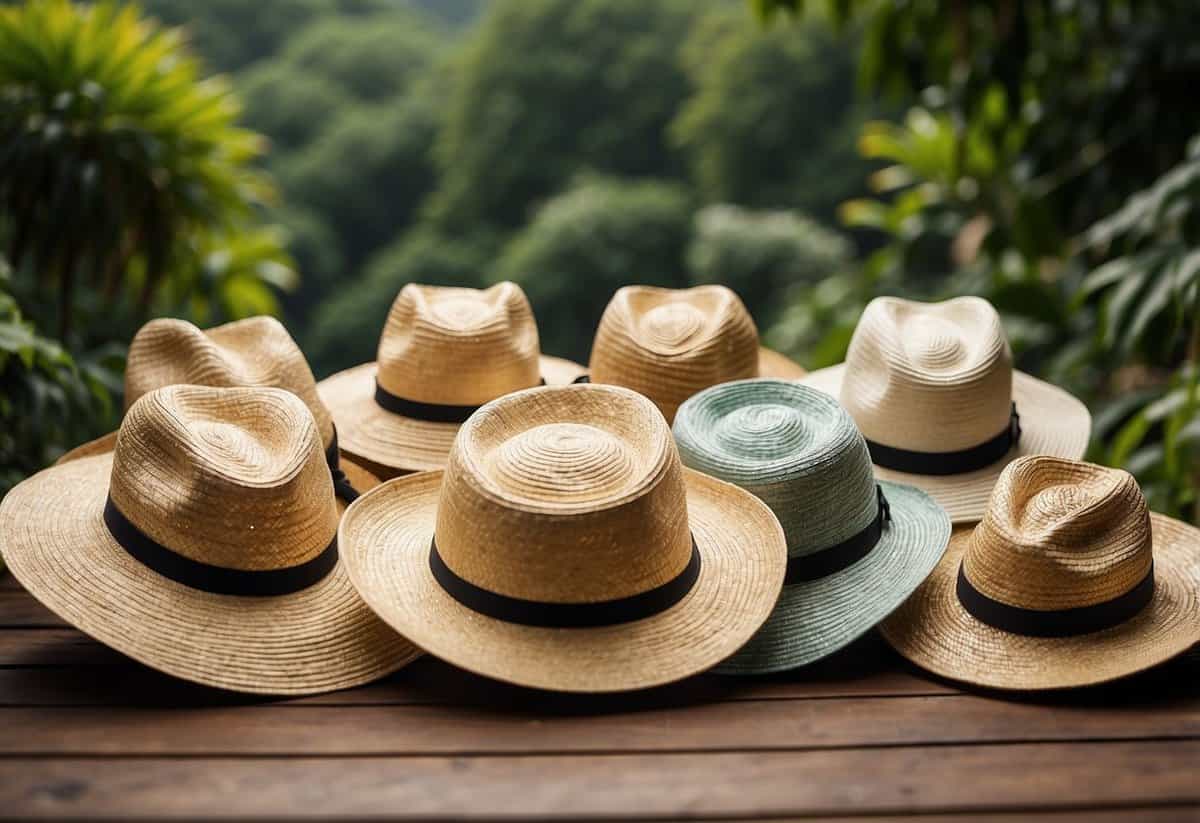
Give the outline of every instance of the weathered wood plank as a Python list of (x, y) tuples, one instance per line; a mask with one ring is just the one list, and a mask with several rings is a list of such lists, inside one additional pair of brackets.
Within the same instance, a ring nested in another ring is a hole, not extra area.
[(429, 819), (453, 817), (547, 819), (584, 818), (777, 817), (801, 814), (901, 814), (911, 812), (955, 813), (1052, 808), (1079, 810), (1120, 806), (1169, 806), (1200, 802), (1200, 782), (1194, 778), (1200, 743), (1135, 742), (1131, 743), (899, 748), (875, 750), (597, 756), (315, 759), (112, 759), (0, 760), (0, 809), (12, 815), (60, 817), (187, 817), (368, 816)]
[(0, 628), (8, 628), (67, 627), (65, 622), (22, 589), (0, 589)]

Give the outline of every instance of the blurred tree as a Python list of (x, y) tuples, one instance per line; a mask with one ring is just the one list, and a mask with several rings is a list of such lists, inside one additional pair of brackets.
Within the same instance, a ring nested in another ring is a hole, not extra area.
[(335, 82), (312, 72), (299, 81), (296, 67), (285, 61), (267, 59), (246, 70), (238, 80), (238, 89), (245, 103), (245, 124), (270, 136), (273, 145), (270, 160), (276, 161), (281, 154), (303, 147), (334, 122), (349, 101), (344, 89)]
[(441, 175), (439, 187), (430, 205), (430, 214), (445, 226), (461, 227), (479, 223), (508, 228), (522, 225), (537, 202), (559, 190), (577, 171), (589, 169), (624, 175), (676, 175), (679, 170), (665, 130), (687, 89), (676, 55), (691, 20), (693, 7), (681, 0), (647, 3), (640, 0), (496, 0), (489, 8), (460, 58), (458, 85), (446, 102), (448, 118), (437, 139), (436, 155)]
[(511, 240), (493, 269), (491, 281), (511, 280), (523, 286), (538, 316), (543, 352), (586, 361), (590, 350), (591, 337), (607, 303), (617, 288), (630, 283), (679, 287), (688, 285), (683, 259), (690, 231), (691, 207), (686, 191), (677, 185), (651, 181), (626, 181), (591, 177), (579, 181), (575, 186), (546, 202), (527, 227)]

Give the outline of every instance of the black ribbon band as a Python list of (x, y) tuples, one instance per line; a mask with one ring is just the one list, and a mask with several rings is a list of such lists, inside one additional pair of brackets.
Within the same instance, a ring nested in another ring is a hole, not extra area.
[(340, 454), (336, 427), (334, 427), (332, 441), (325, 453), (326, 461), (331, 471), (335, 496), (347, 503), (351, 503), (359, 496), (359, 492), (355, 489), (340, 467)]
[(1019, 443), (1022, 432), (1015, 402), (1012, 407), (1009, 425), (999, 434), (985, 442), (967, 449), (949, 452), (926, 452), (906, 450), (884, 445), (870, 440), (866, 440), (873, 462), (878, 466), (908, 473), (941, 476), (965, 473), (986, 467), (1000, 459)]
[(104, 521), (113, 538), (135, 559), (161, 575), (192, 588), (218, 594), (245, 596), (275, 596), (293, 593), (308, 587), (322, 579), (335, 567), (338, 559), (337, 537), (319, 554), (301, 565), (273, 570), (241, 570), (211, 565), (183, 556), (155, 541), (126, 518), (109, 497), (104, 508)]
[(877, 514), (867, 527), (843, 542), (815, 553), (789, 559), (785, 579), (785, 585), (810, 581), (822, 578), (842, 570), (862, 559), (877, 545), (882, 535), (884, 526), (891, 521), (890, 506), (881, 487), (877, 485)]
[(1110, 600), (1088, 606), (1056, 610), (1035, 610), (1013, 606), (993, 599), (981, 592), (972, 585), (960, 563), (956, 587), (957, 598), (967, 612), (982, 622), (1007, 632), (1033, 637), (1065, 637), (1085, 634), (1113, 627), (1133, 617), (1149, 603), (1154, 594), (1154, 581), (1153, 566), (1144, 578), (1130, 590)]
[(590, 373), (586, 373), (578, 376), (572, 380), (572, 384), (587, 384), (591, 383)]
[(450, 596), (470, 609), (493, 618), (523, 625), (559, 628), (597, 627), (636, 621), (662, 612), (679, 602), (692, 589), (700, 573), (701, 557), (693, 539), (691, 559), (683, 571), (671, 580), (651, 590), (620, 599), (590, 603), (554, 603), (513, 598), (484, 589), (460, 577), (447, 566), (438, 552), (435, 539), (430, 546), (430, 567), (435, 579)]
[[(374, 400), (380, 407), (392, 413), (413, 419), (442, 423), (463, 423), (482, 405), (456, 405), (420, 402), (407, 399), (391, 393), (382, 387), (377, 380)], [(545, 379), (541, 378), (539, 385), (545, 385)]]

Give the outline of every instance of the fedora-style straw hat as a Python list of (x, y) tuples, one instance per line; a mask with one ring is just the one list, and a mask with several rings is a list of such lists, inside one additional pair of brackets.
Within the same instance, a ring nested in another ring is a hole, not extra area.
[(339, 559), (338, 512), (315, 419), (301, 400), (285, 390), (174, 385), (143, 396), (127, 411), (113, 450), (49, 468), (18, 484), (0, 503), (0, 548), (14, 576), (31, 594), (63, 619), (105, 644), (153, 668), (190, 681), (243, 692), (284, 695), (323, 692), (368, 682), (398, 669), (419, 653), (378, 619), (354, 591)]
[(382, 471), (396, 473), (442, 468), (459, 427), (479, 406), (508, 393), (542, 384), (568, 384), (586, 372), (582, 366), (563, 359), (540, 355), (537, 326), (529, 302), (519, 286), (506, 281), (484, 290), (407, 284), (392, 305), (380, 339), (376, 360), (332, 375), (317, 386), (338, 425), (344, 449)]
[(382, 618), (423, 649), (459, 667), (519, 685), (571, 692), (605, 692), (635, 689), (671, 682), (711, 667), (743, 645), (768, 617), (783, 582), (786, 546), (780, 525), (767, 506), (737, 487), (683, 468), (663, 417), (647, 398), (620, 387), (580, 385), (529, 389), (486, 404), (463, 425), (444, 471), (416, 474), (382, 484), (350, 507), (340, 529), (347, 567), (358, 591)]
[(683, 403), (673, 428), (683, 464), (737, 485), (766, 503), (781, 521), (787, 541), (788, 569), (780, 599), (765, 625), (746, 646), (717, 669), (732, 674), (757, 674), (789, 669), (822, 659), (863, 635), (903, 602), (929, 574), (945, 551), (951, 528), (947, 514), (925, 493), (914, 487), (875, 481), (866, 445), (846, 411), (832, 398), (816, 390), (790, 382), (757, 378), (708, 388)]
[(1078, 687), (1108, 681), (1152, 667), (1182, 652), (1200, 640), (1200, 529), (1150, 511), (1134, 478), (1125, 472), (1076, 461), (1037, 456), (1020, 458), (1004, 469), (982, 521), (973, 529), (956, 530), (947, 553), (929, 579), (880, 628), (891, 645), (915, 664), (948, 678), (997, 689), (1026, 690)]
[[(314, 376), (300, 348), (282, 324), (272, 317), (257, 316), (202, 330), (182, 319), (159, 318), (142, 325), (130, 344), (124, 380), (124, 401), (126, 410), (145, 394), (170, 385), (191, 384), (218, 387), (275, 387), (293, 392), (306, 404), (317, 423), (327, 462), (333, 475), (335, 493), (345, 504), (380, 482), (376, 476), (339, 452), (337, 431), (330, 414), (318, 396)], [(58, 459), (59, 465), (81, 457), (113, 451), (117, 437), (116, 431), (71, 450)]]
[(804, 369), (783, 355), (760, 346), (757, 329), (744, 304), (734, 292), (724, 286), (710, 285), (674, 290), (645, 286), (625, 286), (616, 292), (602, 316), (592, 347), (589, 366), (591, 382), (626, 386), (652, 399), (671, 423), (681, 402), (706, 387), (733, 380), (756, 377), (797, 378), (806, 374)]
[(1011, 352), (998, 314), (989, 302), (977, 297), (964, 297), (930, 304), (883, 296), (869, 303), (852, 336), (845, 364), (812, 372), (801, 381), (839, 398), (868, 442), (878, 478), (919, 486), (930, 493), (947, 511), (954, 523), (976, 522), (982, 515), (992, 488), (1004, 466), (1019, 456), (1038, 453), (1078, 460), (1084, 455), (1090, 437), (1091, 417), (1085, 405), (1063, 390), (1013, 369)]

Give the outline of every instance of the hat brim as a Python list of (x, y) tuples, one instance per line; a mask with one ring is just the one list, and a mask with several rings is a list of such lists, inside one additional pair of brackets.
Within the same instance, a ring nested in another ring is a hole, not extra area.
[(133, 558), (113, 538), (102, 521), (113, 457), (109, 454), (82, 458), (41, 472), (17, 485), (0, 503), (0, 548), (14, 576), (32, 595), (67, 622), (106, 645), (154, 669), (192, 682), (241, 692), (275, 695), (313, 694), (371, 682), (398, 669), (419, 656), (419, 650), (392, 631), (356, 594), (341, 560), (323, 580), (294, 594), (269, 597), (243, 597), (208, 593), (165, 578)]
[[(339, 449), (339, 466), (352, 486), (361, 495), (383, 482), (378, 476), (346, 455), (343, 450)], [(63, 454), (53, 465), (58, 466), (86, 457), (111, 453), (115, 447), (118, 433), (114, 431), (79, 446)], [(339, 504), (344, 512), (346, 504), (339, 499)]]
[(743, 649), (715, 669), (721, 674), (763, 674), (787, 670), (813, 663), (840, 650), (872, 629), (907, 599), (926, 578), (944, 554), (951, 531), (949, 518), (930, 496), (913, 487), (882, 482), (890, 507), (891, 519), (874, 549), (865, 557), (841, 571), (817, 580), (785, 585), (776, 607), (764, 626)]
[(771, 612), (782, 585), (786, 559), (785, 538), (776, 518), (760, 500), (738, 488), (685, 468), (689, 520), (701, 559), (700, 575), (691, 591), (676, 605), (652, 617), (611, 626), (561, 629), (520, 625), (485, 616), (459, 603), (442, 589), (430, 572), (429, 553), (435, 525), (441, 471), (390, 480), (351, 505), (340, 529), (349, 574), (365, 600), (397, 631), (430, 653), (461, 668), (509, 683), (550, 690), (593, 693), (631, 690), (668, 683), (708, 669), (735, 652), (758, 630)]
[(1153, 667), (1183, 652), (1200, 640), (1200, 568), (1195, 559), (1200, 550), (1200, 530), (1157, 513), (1151, 513), (1156, 588), (1151, 602), (1133, 618), (1110, 629), (1072, 637), (1052, 638), (1024, 636), (1002, 631), (977, 620), (962, 607), (955, 593), (958, 570), (973, 529), (956, 528), (945, 556), (924, 584), (880, 626), (882, 635), (903, 656), (924, 669), (954, 680), (1001, 690), (1037, 690), (1081, 687), (1111, 681)]
[[(444, 466), (460, 424), (431, 422), (410, 418), (384, 410), (374, 400), (377, 365), (371, 362), (334, 374), (317, 384), (319, 397), (329, 410), (336, 424), (341, 448), (349, 454), (394, 471), (410, 472), (440, 469)], [(582, 366), (556, 357), (540, 356), (541, 373), (548, 385), (566, 385), (587, 370)]]
[(759, 347), (758, 376), (763, 377), (787, 380), (794, 380), (806, 376), (809, 372), (789, 357), (765, 347)]
[[(875, 474), (878, 479), (915, 486), (927, 491), (947, 512), (954, 524), (980, 521), (987, 506), (991, 491), (1003, 470), (1013, 460), (1026, 455), (1047, 455), (1077, 460), (1085, 456), (1091, 432), (1091, 415), (1084, 404), (1064, 390), (1022, 372), (1013, 372), (1013, 398), (1020, 416), (1022, 435), (1019, 444), (1002, 458), (989, 466), (970, 472), (944, 476), (913, 474), (875, 466)], [(840, 399), (845, 369), (845, 364), (812, 372), (800, 382)]]

